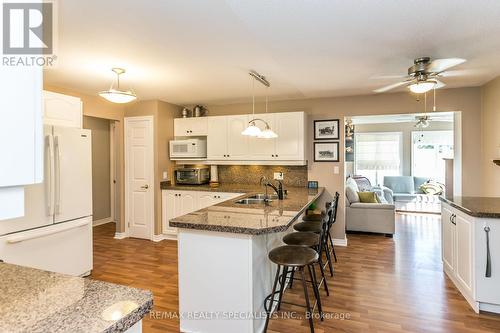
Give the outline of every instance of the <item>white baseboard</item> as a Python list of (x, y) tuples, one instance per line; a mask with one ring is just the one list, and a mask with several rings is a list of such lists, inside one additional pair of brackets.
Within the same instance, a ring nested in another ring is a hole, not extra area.
[(105, 218), (93, 221), (92, 226), (93, 224), (93, 227), (101, 225), (112, 222), (114, 222), (112, 218), (113, 217), (107, 217), (109, 218)]
[(177, 235), (175, 234), (161, 234), (157, 235), (153, 235), (152, 241), (157, 242), (164, 240), (177, 240)]
[(335, 239), (334, 237), (333, 242), (336, 247), (337, 246), (347, 246), (347, 238), (345, 237), (342, 239)]
[(125, 232), (121, 233), (117, 232), (115, 232), (115, 234), (114, 238), (117, 239), (123, 239), (128, 238), (128, 234)]

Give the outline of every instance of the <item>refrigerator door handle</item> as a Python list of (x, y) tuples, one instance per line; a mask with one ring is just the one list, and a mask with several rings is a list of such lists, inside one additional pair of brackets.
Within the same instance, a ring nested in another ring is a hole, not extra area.
[(49, 164), (48, 169), (48, 176), (46, 188), (46, 192), (48, 205), (48, 209), (47, 216), (53, 216), (55, 212), (54, 211), (54, 184), (53, 180), (54, 174), (54, 139), (52, 135), (47, 135), (46, 138), (47, 143), (48, 153), (47, 163)]
[(39, 233), (28, 235), (15, 236), (11, 238), (7, 239), (7, 243), (12, 244), (30, 240), (38, 238), (45, 237), (50, 235), (67, 231), (73, 229), (79, 228), (83, 226), (88, 225), (89, 221), (83, 221), (79, 223), (78, 224), (69, 226), (64, 228), (60, 228), (55, 230), (51, 230), (45, 231)]
[(55, 207), (55, 214), (60, 214), (61, 212), (61, 201), (60, 203), (61, 197), (61, 163), (60, 144), (58, 135), (57, 137), (56, 135), (54, 139), (55, 153)]

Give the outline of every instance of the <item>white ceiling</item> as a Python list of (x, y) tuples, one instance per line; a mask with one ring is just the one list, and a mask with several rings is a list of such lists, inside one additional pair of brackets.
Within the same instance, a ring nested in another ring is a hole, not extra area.
[[(122, 78), (124, 88), (132, 87), (141, 99), (159, 99), (179, 104), (206, 103), (211, 104), (250, 100), (251, 86), (248, 70), (253, 69), (265, 75), (271, 82), (269, 95), (276, 99), (306, 98), (347, 95), (368, 94), (374, 89), (396, 81), (377, 76), (405, 74), (415, 57), (428, 56), (434, 58), (463, 57), (469, 61), (458, 67), (460, 75), (443, 79), (449, 87), (478, 86), (500, 74), (500, 0), (359, 0), (355, 1), (335, 0), (226, 0), (222, 1), (160, 0), (64, 0), (59, 2), (59, 22), (58, 67), (46, 70), (46, 83), (93, 94), (108, 88), (113, 76), (110, 67), (121, 66), (128, 70)], [(265, 95), (264, 87), (256, 85), (258, 95)]]

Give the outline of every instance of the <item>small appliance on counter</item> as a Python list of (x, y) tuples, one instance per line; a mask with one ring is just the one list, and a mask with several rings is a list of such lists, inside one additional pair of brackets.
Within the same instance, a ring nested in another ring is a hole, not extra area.
[(174, 171), (175, 177), (175, 184), (193, 185), (197, 185), (206, 184), (210, 181), (210, 171), (209, 166), (196, 166), (194, 167), (187, 167), (179, 168)]
[(207, 141), (202, 139), (186, 139), (184, 140), (172, 140), (169, 142), (170, 154), (170, 158), (174, 160), (177, 159), (201, 159), (207, 157)]

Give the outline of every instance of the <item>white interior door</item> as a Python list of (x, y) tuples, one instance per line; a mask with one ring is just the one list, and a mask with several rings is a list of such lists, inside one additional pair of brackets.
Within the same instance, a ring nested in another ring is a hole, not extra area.
[(153, 138), (153, 116), (147, 116), (145, 117), (129, 117), (125, 118), (125, 162), (126, 184), (126, 218), (129, 236), (137, 238), (151, 239), (153, 234), (154, 214), (154, 181)]
[(54, 127), (54, 152), (55, 156), (54, 160), (55, 168), (54, 183), (55, 189), (54, 193), (55, 211), (55, 223), (68, 221), (92, 215), (92, 173), (91, 150), (91, 132), (90, 130), (67, 127)]

